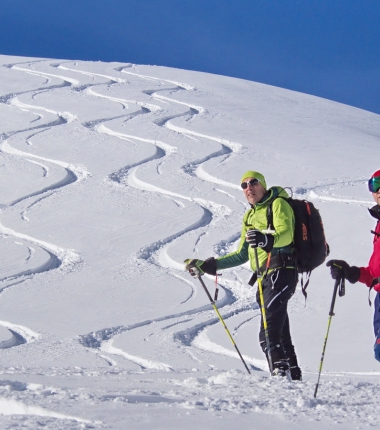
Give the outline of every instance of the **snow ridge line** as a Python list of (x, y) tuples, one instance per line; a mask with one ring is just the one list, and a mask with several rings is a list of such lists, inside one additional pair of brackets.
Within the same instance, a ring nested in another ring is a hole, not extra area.
[(104, 124), (100, 124), (95, 126), (95, 130), (102, 133), (117, 137), (121, 139), (129, 141), (131, 140), (135, 140), (143, 142), (150, 143), (160, 148), (165, 151), (165, 155), (173, 153), (177, 151), (176, 147), (157, 140), (139, 137), (134, 135), (131, 135), (114, 131), (108, 128)]
[(5, 349), (22, 344), (26, 343), (30, 343), (40, 338), (41, 335), (27, 327), (15, 324), (5, 321), (0, 321), (0, 325), (8, 329), (12, 334), (12, 338), (9, 340), (0, 343), (0, 349)]
[(166, 153), (161, 148), (157, 147), (156, 148), (156, 153), (149, 157), (136, 163), (125, 166), (120, 169), (116, 172), (114, 172), (108, 175), (108, 179), (113, 182), (117, 184), (121, 184), (126, 182), (125, 181), (129, 174), (130, 169), (132, 169), (150, 161), (155, 160), (161, 159), (161, 158), (165, 157)]
[(68, 112), (62, 112), (62, 113), (49, 109), (40, 106), (30, 105), (24, 103), (18, 100), (17, 97), (15, 97), (9, 100), (9, 104), (17, 107), (21, 109), (22, 110), (24, 109), (30, 111), (35, 110), (39, 110), (56, 115), (61, 119), (62, 119), (62, 123), (69, 123), (74, 121), (77, 119), (76, 116)]
[[(155, 77), (144, 75), (134, 72), (130, 72), (124, 69), (128, 68), (126, 67), (121, 67), (117, 69), (114, 70), (120, 71), (120, 72), (138, 77), (142, 79), (150, 80), (155, 81), (166, 82), (170, 84), (173, 84), (182, 89), (190, 91), (194, 91), (196, 88), (192, 86), (185, 83), (181, 83), (177, 81)], [(129, 69), (132, 66), (128, 66)]]
[(313, 199), (321, 201), (327, 201), (332, 202), (353, 204), (359, 206), (365, 206), (367, 207), (373, 205), (373, 202), (369, 201), (359, 200), (352, 198), (338, 197), (334, 197), (322, 194), (320, 191), (325, 192), (325, 191), (329, 192), (332, 190), (338, 189), (343, 187), (354, 186), (360, 184), (366, 185), (367, 179), (365, 178), (359, 178), (357, 179), (351, 179), (347, 180), (343, 179), (338, 179), (334, 182), (329, 181), (328, 183), (312, 185), (307, 187), (295, 187), (293, 190), (294, 197), (302, 199), (307, 198)]
[[(16, 274), (4, 277), (0, 279), (0, 282), (17, 280), (22, 279), (19, 283), (32, 275), (34, 275), (55, 269), (59, 268), (63, 269), (65, 265), (68, 266), (67, 261), (65, 264), (64, 261), (68, 259), (61, 259), (54, 253), (49, 251), (49, 249), (42, 244), (35, 243), (48, 254), (48, 260), (44, 263), (39, 266), (33, 268), (25, 271), (19, 272)], [(0, 290), (0, 293), (12, 286), (17, 284), (10, 284)], [(77, 260), (71, 259), (70, 266), (75, 265), (76, 260), (80, 261), (78, 256), (76, 259)], [(0, 232), (5, 231), (5, 229), (0, 222)], [(14, 234), (13, 237), (19, 237)], [(67, 254), (67, 250), (65, 250), (65, 255)], [(28, 259), (32, 258), (30, 253), (30, 255)], [(6, 231), (10, 231), (7, 228)], [(31, 242), (31, 240), (28, 241)]]
[[(217, 354), (235, 358), (240, 360), (240, 358), (235, 350), (231, 350), (224, 347), (213, 342), (209, 339), (207, 335), (206, 330), (202, 329), (202, 330), (198, 332), (191, 343), (191, 345), (199, 349), (203, 350)], [(243, 354), (244, 360), (251, 365), (251, 370), (257, 370), (268, 371), (268, 365), (266, 360), (256, 359)]]
[(122, 83), (128, 83), (128, 81), (124, 79), (115, 77), (108, 75), (91, 72), (84, 71), (76, 69), (72, 69), (64, 66), (62, 64), (58, 64), (60, 65), (54, 66), (58, 69), (82, 74), (87, 76), (94, 77), (99, 77), (109, 79), (112, 84), (117, 83), (115, 84)]
[(101, 344), (100, 350), (104, 352), (122, 356), (128, 360), (140, 366), (142, 370), (147, 369), (151, 369), (169, 371), (173, 371), (173, 368), (167, 364), (159, 362), (153, 360), (149, 360), (144, 358), (135, 356), (125, 352), (122, 350), (113, 346), (113, 338)]
[[(128, 104), (134, 104), (139, 106), (142, 108), (147, 109), (149, 113), (152, 112), (158, 112), (163, 110), (161, 107), (153, 104), (142, 102), (140, 102), (136, 100), (130, 100), (109, 96), (107, 96), (96, 92), (91, 88), (93, 87), (89, 87), (85, 89), (85, 93), (87, 94), (95, 97), (107, 99), (107, 100), (122, 104), (124, 108), (128, 108)], [(101, 85), (103, 84), (98, 84)]]
[(63, 80), (67, 84), (64, 86), (76, 86), (80, 84), (78, 80), (66, 77), (66, 76), (51, 74), (50, 73), (37, 71), (33, 69), (29, 69), (17, 66), (15, 66), (15, 65), (11, 67), (12, 69), (20, 71), (25, 72), (32, 75), (44, 77), (50, 82), (51, 78), (55, 78)]

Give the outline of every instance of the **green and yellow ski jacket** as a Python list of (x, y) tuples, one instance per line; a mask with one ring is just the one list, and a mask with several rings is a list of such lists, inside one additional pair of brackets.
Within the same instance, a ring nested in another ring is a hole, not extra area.
[[(293, 211), (287, 201), (282, 198), (276, 198), (277, 196), (286, 198), (290, 197), (282, 187), (271, 187), (264, 196), (262, 200), (254, 205), (244, 214), (240, 242), (237, 251), (231, 253), (216, 259), (217, 265), (217, 270), (229, 268), (244, 264), (249, 260), (252, 271), (257, 271), (256, 265), (254, 249), (250, 247), (246, 241), (246, 234), (248, 229), (257, 229), (266, 234), (268, 228), (267, 213), (267, 209), (273, 199), (272, 209), (273, 211), (273, 226), (275, 231), (271, 232), (274, 237), (274, 245), (271, 254), (274, 255), (280, 253), (292, 253), (293, 249), (292, 245), (294, 236), (294, 227), (295, 221)], [(261, 248), (257, 248), (260, 269), (266, 264), (268, 257), (268, 253)]]

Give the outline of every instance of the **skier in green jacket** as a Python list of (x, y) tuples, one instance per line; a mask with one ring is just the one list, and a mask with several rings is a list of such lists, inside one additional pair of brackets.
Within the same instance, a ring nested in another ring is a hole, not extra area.
[[(241, 185), (245, 196), (251, 207), (244, 215), (240, 241), (237, 251), (231, 253), (219, 258), (212, 257), (205, 260), (190, 259), (186, 260), (186, 270), (190, 270), (195, 267), (199, 269), (201, 274), (215, 275), (218, 270), (234, 267), (249, 262), (254, 273), (249, 284), (253, 286), (257, 278), (255, 251), (258, 255), (260, 273), (263, 273), (262, 283), (264, 303), (267, 325), (267, 332), (270, 348), (269, 352), (262, 318), (259, 338), (261, 347), (269, 363), (268, 353), (273, 365), (273, 375), (286, 376), (289, 372), (293, 380), (302, 380), (302, 374), (297, 362), (297, 358), (291, 338), (287, 308), (288, 301), (294, 293), (298, 279), (298, 274), (296, 270), (293, 245), (294, 227), (294, 214), (292, 209), (285, 199), (276, 197), (289, 197), (282, 187), (272, 187), (268, 189), (263, 175), (255, 171), (248, 171), (242, 176)], [(268, 230), (267, 209), (272, 202), (273, 216), (273, 230)], [(256, 300), (260, 304), (260, 298), (257, 290)]]

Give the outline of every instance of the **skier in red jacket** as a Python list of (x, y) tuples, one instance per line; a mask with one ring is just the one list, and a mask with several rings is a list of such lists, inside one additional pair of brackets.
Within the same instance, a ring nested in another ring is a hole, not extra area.
[(380, 170), (377, 170), (368, 181), (368, 188), (377, 204), (369, 210), (370, 214), (377, 220), (375, 231), (370, 231), (374, 234), (373, 243), (373, 252), (371, 256), (367, 267), (363, 267), (349, 266), (348, 263), (342, 260), (330, 260), (326, 265), (330, 267), (331, 275), (335, 280), (343, 275), (350, 283), (362, 282), (377, 292), (375, 300), (374, 323), (374, 330), (376, 338), (374, 349), (375, 358), (380, 362)]

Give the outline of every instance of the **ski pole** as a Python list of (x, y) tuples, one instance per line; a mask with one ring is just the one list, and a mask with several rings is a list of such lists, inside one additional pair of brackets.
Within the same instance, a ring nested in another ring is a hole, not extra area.
[(212, 305), (220, 321), (224, 327), (228, 335), (238, 354), (246, 369), (249, 374), (251, 374), (251, 373), (246, 363), (237, 346), (226, 325), (218, 309), (215, 304), (215, 302), (212, 298), (203, 280), (202, 280), (200, 272), (198, 268), (194, 267), (189, 270), (191, 275), (197, 278), (198, 278)]
[(328, 337), (332, 318), (335, 314), (334, 313), (334, 309), (336, 298), (337, 293), (339, 287), (339, 296), (344, 296), (345, 292), (345, 278), (340, 278), (336, 279), (333, 292), (332, 300), (330, 308), (329, 315), (327, 330), (324, 342), (322, 353), (319, 369), (318, 379), (316, 385), (314, 393), (314, 398), (316, 398), (319, 385), (320, 379), (324, 358)]
[(258, 278), (258, 285), (260, 300), (261, 311), (266, 342), (268, 359), (270, 374), (272, 377), (273, 370), (272, 357), (271, 357), (269, 337), (266, 315), (264, 299), (263, 293), (262, 282), (262, 275), (260, 269), (258, 257), (258, 253), (257, 248), (254, 248), (256, 267)]

